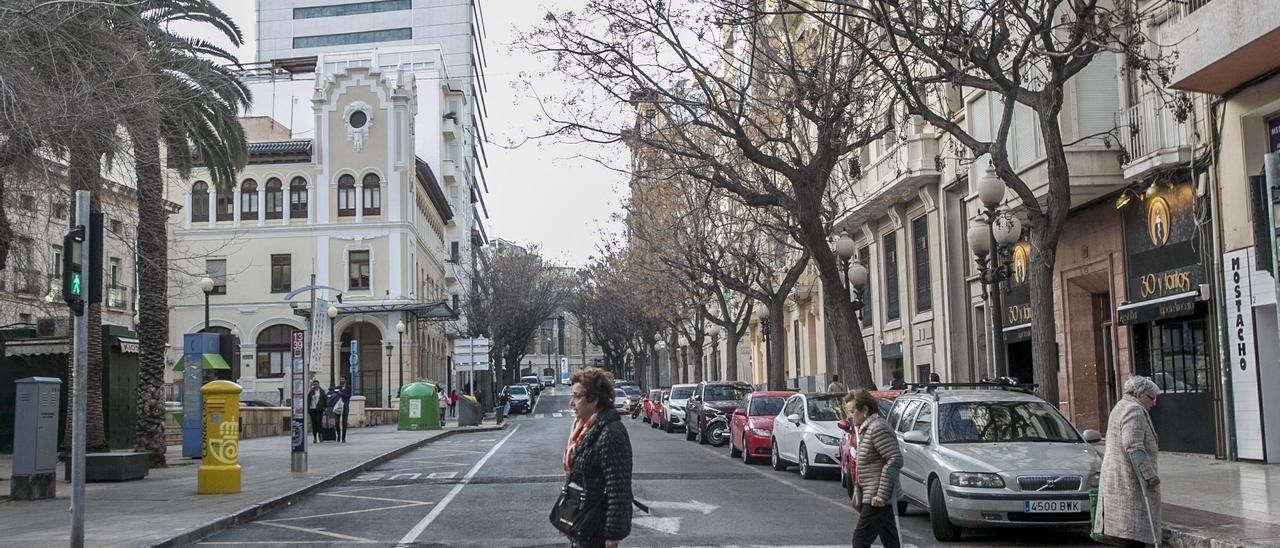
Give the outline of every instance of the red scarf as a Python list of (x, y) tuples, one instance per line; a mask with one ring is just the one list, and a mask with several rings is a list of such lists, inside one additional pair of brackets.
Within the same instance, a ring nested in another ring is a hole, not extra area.
[(580, 441), (594, 419), (594, 415), (585, 420), (576, 417), (571, 427), (571, 435), (568, 440), (564, 453), (562, 462), (564, 470), (567, 476), (570, 469), (570, 456), (573, 449)]

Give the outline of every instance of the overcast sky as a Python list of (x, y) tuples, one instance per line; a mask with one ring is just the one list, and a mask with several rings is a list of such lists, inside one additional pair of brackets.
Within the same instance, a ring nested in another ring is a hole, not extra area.
[[(490, 191), (486, 198), (490, 217), (484, 221), (490, 237), (499, 237), (525, 244), (541, 244), (546, 257), (562, 264), (580, 266), (595, 252), (602, 231), (617, 232), (618, 227), (610, 218), (619, 211), (626, 187), (620, 174), (589, 161), (575, 158), (579, 153), (598, 157), (600, 150), (583, 151), (572, 146), (540, 141), (509, 150), (497, 145), (521, 141), (524, 135), (535, 135), (545, 128), (536, 121), (537, 108), (513, 82), (523, 72), (536, 73), (546, 62), (511, 50), (516, 28), (523, 29), (540, 20), (548, 10), (579, 10), (590, 0), (481, 0), (486, 32), (488, 129), (489, 133), (487, 179)], [(213, 0), (238, 22), (248, 42), (237, 52), (242, 62), (252, 62), (256, 54), (256, 2), (245, 0)], [(554, 95), (564, 84), (551, 80), (532, 82), (539, 95)], [(623, 158), (613, 164), (626, 165)]]

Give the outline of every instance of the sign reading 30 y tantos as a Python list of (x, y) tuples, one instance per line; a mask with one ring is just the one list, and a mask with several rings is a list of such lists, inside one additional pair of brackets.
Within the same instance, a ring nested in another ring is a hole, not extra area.
[(1198, 229), (1196, 199), (1193, 185), (1186, 181), (1157, 180), (1141, 194), (1141, 199), (1129, 202), (1122, 209), (1126, 255), (1127, 301), (1118, 312), (1118, 321), (1123, 324), (1139, 323), (1194, 314), (1200, 285), (1205, 282), (1200, 233)]

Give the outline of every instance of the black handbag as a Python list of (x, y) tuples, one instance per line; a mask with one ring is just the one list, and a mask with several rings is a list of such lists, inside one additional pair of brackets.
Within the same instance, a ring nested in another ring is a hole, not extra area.
[(553, 526), (561, 532), (574, 537), (580, 537), (585, 533), (599, 528), (598, 523), (602, 509), (592, 495), (583, 487), (577, 483), (567, 480), (553, 507), (549, 518)]

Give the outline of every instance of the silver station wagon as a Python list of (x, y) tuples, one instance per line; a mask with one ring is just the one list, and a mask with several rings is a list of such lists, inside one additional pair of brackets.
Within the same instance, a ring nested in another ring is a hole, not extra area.
[(914, 388), (899, 395), (886, 420), (897, 433), (904, 458), (898, 511), (901, 516), (910, 504), (929, 510), (933, 535), (940, 541), (958, 541), (963, 528), (1026, 527), (1087, 527), (1089, 523), (1088, 490), (1097, 485), (1102, 456), (1089, 444), (1102, 438), (1095, 430), (1078, 431), (1056, 408), (1019, 386), (976, 383), (972, 384), (937, 384)]

